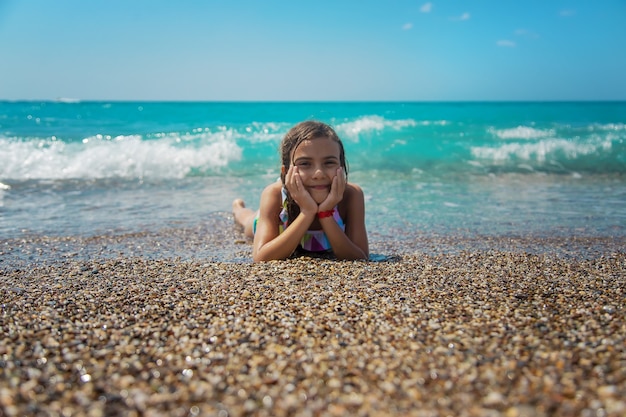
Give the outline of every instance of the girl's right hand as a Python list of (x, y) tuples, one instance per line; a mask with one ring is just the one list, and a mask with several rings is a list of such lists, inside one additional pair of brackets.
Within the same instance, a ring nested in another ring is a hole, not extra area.
[(325, 211), (333, 209), (343, 198), (347, 182), (347, 179), (344, 168), (338, 168), (335, 176), (332, 181), (330, 192), (324, 202), (319, 205), (319, 211)]
[(318, 205), (305, 187), (296, 166), (291, 165), (285, 177), (285, 185), (290, 195), (299, 207), (302, 213), (317, 213), (318, 209)]

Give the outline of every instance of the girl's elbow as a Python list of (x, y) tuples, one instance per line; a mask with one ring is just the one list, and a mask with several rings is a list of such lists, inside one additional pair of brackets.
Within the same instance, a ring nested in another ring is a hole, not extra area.
[(254, 263), (262, 262), (266, 261), (265, 256), (264, 258), (263, 254), (259, 251), (254, 250), (252, 255), (253, 261)]
[(267, 262), (272, 260), (274, 259), (270, 259), (262, 257), (253, 257), (254, 264), (255, 263), (260, 263)]
[(258, 253), (253, 253), (253, 262), (257, 263), (261, 262), (265, 262), (277, 260), (283, 260), (287, 258), (285, 257), (280, 257), (274, 254), (262, 252), (256, 252)]
[(255, 253), (257, 254), (253, 254), (253, 261), (256, 263), (262, 262), (266, 262), (271, 260), (273, 259), (266, 257), (268, 256), (263, 256), (263, 254)]

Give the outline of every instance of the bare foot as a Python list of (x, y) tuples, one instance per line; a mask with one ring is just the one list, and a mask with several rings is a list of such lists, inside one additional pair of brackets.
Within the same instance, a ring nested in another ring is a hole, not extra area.
[(233, 201), (232, 206), (233, 212), (239, 209), (245, 208), (245, 203), (242, 199), (238, 198)]
[(253, 237), (253, 223), (256, 213), (252, 210), (246, 207), (245, 203), (242, 199), (238, 198), (233, 201), (232, 205), (233, 215), (236, 223), (244, 227), (244, 231), (245, 235), (249, 237)]

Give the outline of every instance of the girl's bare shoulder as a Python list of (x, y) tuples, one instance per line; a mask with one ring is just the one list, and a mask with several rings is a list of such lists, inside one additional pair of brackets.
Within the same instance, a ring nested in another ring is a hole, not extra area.
[(349, 211), (355, 210), (364, 210), (364, 195), (363, 191), (359, 185), (352, 183), (347, 183), (344, 193), (344, 196), (339, 206), (340, 208), (340, 213), (342, 217), (347, 216)]
[(282, 199), (281, 193), (282, 185), (281, 181), (277, 181), (272, 183), (265, 187), (261, 195), (261, 204), (264, 201), (272, 202), (279, 201)]
[(346, 186), (344, 193), (346, 198), (350, 199), (353, 198), (362, 198), (363, 194), (364, 194), (362, 189), (359, 185), (352, 183), (347, 183)]

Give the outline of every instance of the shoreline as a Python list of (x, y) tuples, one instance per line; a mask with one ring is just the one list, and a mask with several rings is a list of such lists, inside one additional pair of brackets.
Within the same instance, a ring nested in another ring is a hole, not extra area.
[(54, 264), (0, 270), (0, 326), (3, 330), (0, 346), (0, 408), (6, 416), (29, 414), (114, 415), (356, 415), (475, 416), (622, 415), (626, 414), (626, 295), (626, 255), (623, 251), (588, 259), (497, 250), (471, 250), (441, 254), (401, 254), (387, 262), (349, 262), (304, 258), (258, 264), (174, 259), (147, 259), (125, 256), (87, 260), (62, 259)]
[[(217, 262), (243, 264), (252, 262), (252, 241), (244, 236), (240, 227), (234, 224), (231, 215), (214, 217), (193, 227), (166, 228), (141, 232), (110, 231), (102, 234), (85, 236), (51, 236), (24, 232), (20, 237), (0, 238), (0, 271), (25, 268), (41, 265), (55, 265), (69, 260), (86, 261), (97, 259), (135, 258), (157, 260), (171, 259), (175, 260)], [(379, 261), (407, 255), (435, 255), (444, 254), (453, 255), (465, 252), (486, 252), (495, 251), (557, 256), (568, 259), (591, 259), (625, 251), (624, 238), (619, 232), (614, 236), (584, 235), (585, 231), (576, 231), (554, 235), (513, 234), (499, 235), (488, 234), (482, 235), (461, 230), (456, 233), (441, 234), (425, 232), (389, 231), (385, 234), (369, 231), (371, 261)]]

